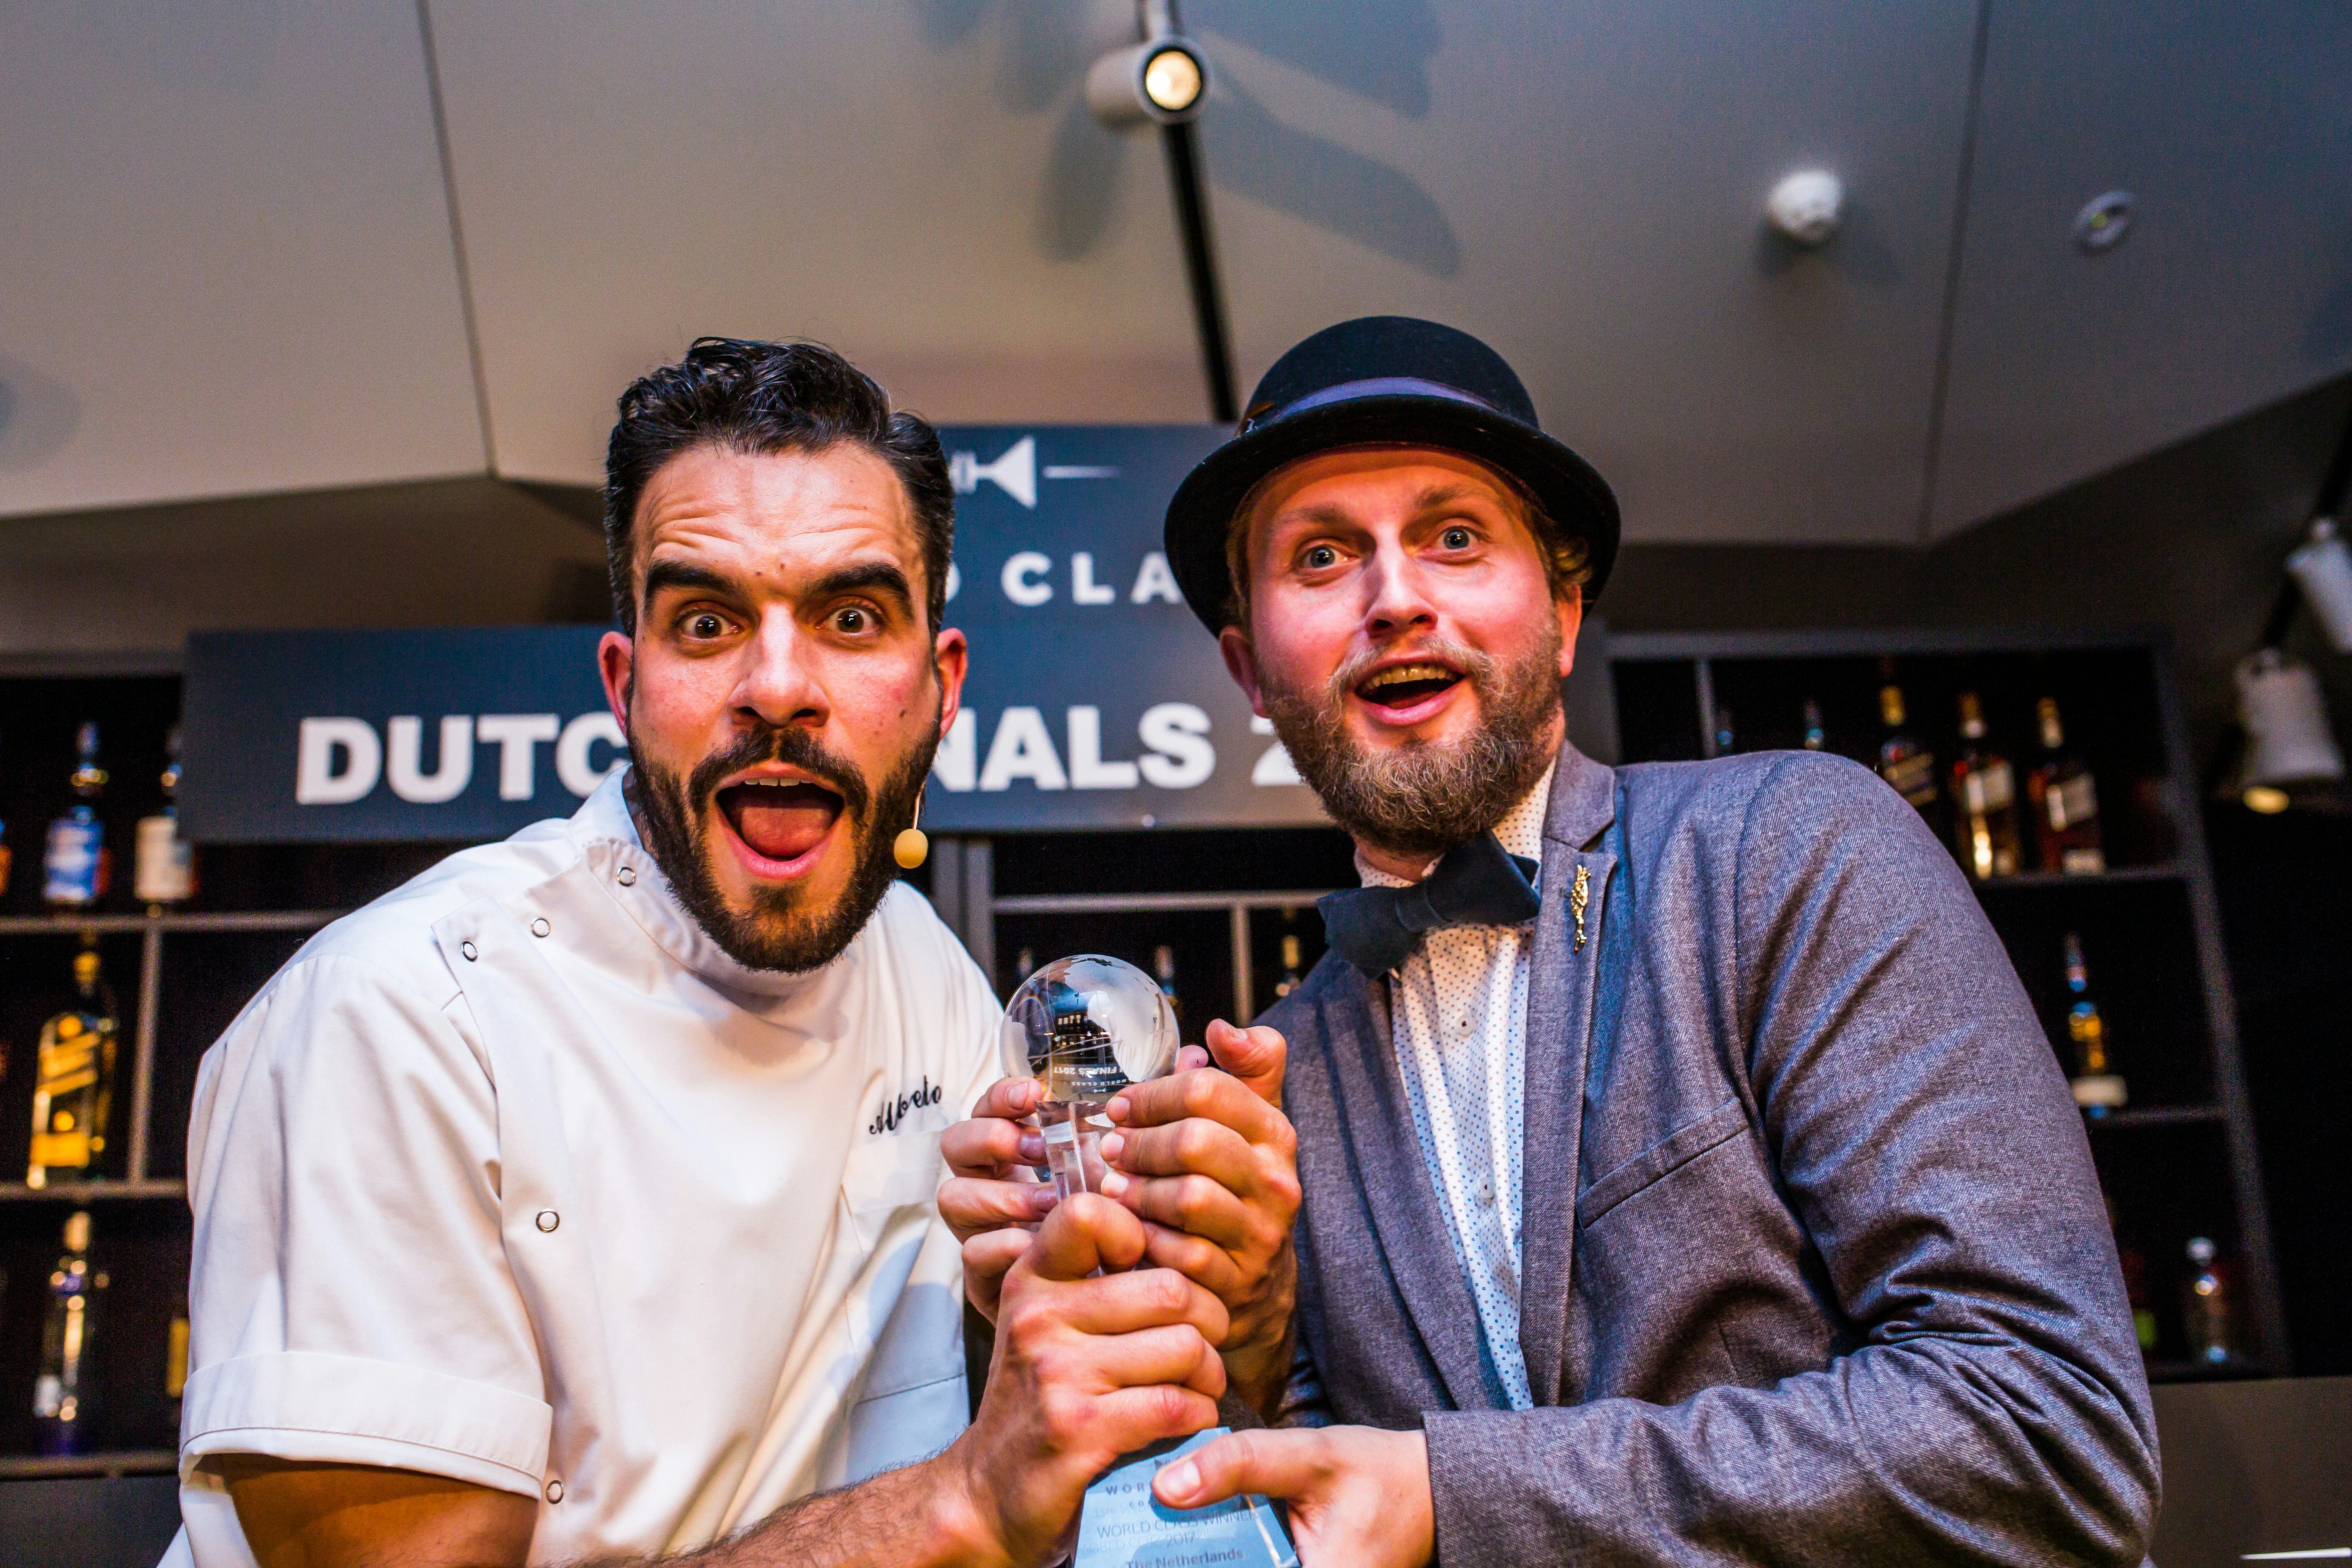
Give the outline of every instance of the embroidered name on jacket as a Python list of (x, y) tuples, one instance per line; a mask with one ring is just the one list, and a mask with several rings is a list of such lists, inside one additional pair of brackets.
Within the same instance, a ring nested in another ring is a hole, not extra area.
[(867, 1127), (870, 1135), (878, 1135), (897, 1131), (902, 1120), (917, 1110), (940, 1104), (943, 1098), (942, 1087), (931, 1085), (926, 1074), (916, 1089), (898, 1095), (895, 1101), (886, 1101)]

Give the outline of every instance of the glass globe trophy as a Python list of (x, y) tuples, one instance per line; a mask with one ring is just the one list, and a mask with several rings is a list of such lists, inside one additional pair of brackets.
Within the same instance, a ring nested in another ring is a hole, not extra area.
[(1177, 1025), (1166, 996), (1156, 983), (1130, 963), (1100, 954), (1078, 954), (1046, 963), (1029, 976), (1008, 1003), (1003, 1024), (1005, 1054), (1010, 1060), (1025, 1061), (1041, 1086), (1038, 1121), (1045, 1142), (1048, 1168), (1060, 1198), (1099, 1189), (1103, 1170), (1098, 1141), (1111, 1128), (1105, 1107), (1125, 1087), (1171, 1072), (1180, 1050)]
[[(1003, 1047), (1009, 1064), (1024, 1061), (1041, 1086), (1038, 1119), (1058, 1199), (1099, 1189), (1104, 1171), (1098, 1142), (1111, 1128), (1106, 1107), (1124, 1088), (1171, 1073), (1181, 1052), (1177, 1024), (1168, 998), (1158, 983), (1130, 963), (1100, 954), (1079, 954), (1045, 964), (1024, 981), (1006, 1005)], [(1125, 1457), (1086, 1490), (1071, 1568), (1137, 1568), (1167, 1562), (1211, 1562), (1240, 1568), (1298, 1568), (1298, 1560), (1276, 1508), (1264, 1498), (1247, 1495), (1192, 1510), (1169, 1510), (1155, 1503), (1149, 1489), (1154, 1472), (1228, 1431), (1220, 1426)]]

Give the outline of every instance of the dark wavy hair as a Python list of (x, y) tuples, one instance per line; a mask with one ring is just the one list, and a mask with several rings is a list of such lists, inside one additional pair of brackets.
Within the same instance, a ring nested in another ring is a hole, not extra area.
[(750, 455), (823, 451), (843, 442), (857, 443), (888, 464), (906, 489), (921, 549), (929, 625), (936, 631), (943, 616), (953, 531), (953, 493), (942, 448), (933, 426), (915, 413), (893, 410), (887, 392), (839, 354), (822, 343), (698, 338), (680, 361), (639, 377), (621, 396), (609, 444), (603, 525), (617, 623), (633, 637), (637, 624), (632, 528), (642, 490), (654, 473), (670, 458), (701, 446)]

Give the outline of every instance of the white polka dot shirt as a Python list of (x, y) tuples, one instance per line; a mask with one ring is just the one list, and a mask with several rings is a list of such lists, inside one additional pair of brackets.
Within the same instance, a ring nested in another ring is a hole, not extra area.
[[(1519, 1340), (1526, 1016), (1532, 925), (1454, 927), (1429, 932), (1412, 956), (1388, 977), (1392, 1035), (1419, 1142), (1477, 1311), (1489, 1364), (1512, 1410), (1534, 1408)], [(1507, 852), (1538, 861), (1552, 770), (1495, 828)], [(1357, 868), (1365, 885), (1400, 887), (1410, 884), (1369, 867), (1359, 856)]]

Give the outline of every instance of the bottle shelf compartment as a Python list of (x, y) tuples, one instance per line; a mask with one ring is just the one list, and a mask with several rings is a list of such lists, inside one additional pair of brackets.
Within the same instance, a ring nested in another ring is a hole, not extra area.
[[(183, 1310), (190, 1252), (189, 1219), (184, 1207), (170, 1204), (130, 1201), (93, 1208), (89, 1265), (110, 1281), (98, 1294), (92, 1357), (98, 1397), (89, 1433), (92, 1452), (67, 1458), (82, 1464), (127, 1451), (153, 1452), (172, 1448), (178, 1439), (178, 1410), (164, 1389), (171, 1319)], [(55, 1462), (37, 1455), (30, 1397), (39, 1368), (43, 1322), (48, 1301), (48, 1279), (60, 1252), (60, 1236), (68, 1216), (83, 1205), (75, 1197), (55, 1194), (0, 1206), (0, 1267), (5, 1269), (6, 1288), (0, 1312), (0, 1453), (20, 1464)]]
[(2071, 1075), (2080, 1069), (2066, 1022), (2073, 999), (2064, 983), (2063, 945), (2069, 932), (2081, 937), (2092, 998), (2101, 1013), (2110, 1067), (2128, 1086), (2129, 1100), (2119, 1113), (2179, 1106), (2209, 1106), (2216, 1102), (2212, 1034), (2187, 886), (2178, 881), (2126, 879), (2086, 889), (2079, 898), (2058, 898), (2040, 891), (1984, 887), (1979, 895), (2063, 1068)]

